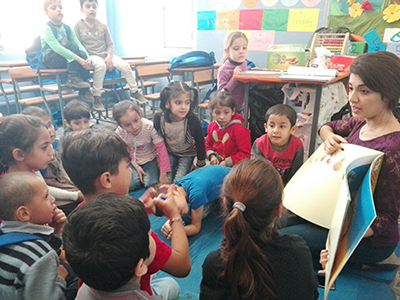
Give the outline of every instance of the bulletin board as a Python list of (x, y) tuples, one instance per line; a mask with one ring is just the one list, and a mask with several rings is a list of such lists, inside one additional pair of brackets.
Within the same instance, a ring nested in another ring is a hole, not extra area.
[[(396, 0), (370, 0), (366, 1), (356, 0), (345, 1), (339, 0), (331, 0), (330, 16), (329, 17), (328, 27), (332, 28), (336, 27), (345, 26), (350, 29), (351, 33), (359, 35), (363, 35), (373, 29), (377, 32), (381, 39), (383, 39), (385, 28), (400, 28), (400, 1)], [(385, 10), (390, 6), (389, 10)]]
[(197, 22), (197, 48), (201, 50), (210, 51), (214, 51), (216, 54), (217, 61), (222, 59), (223, 55), (224, 41), (226, 35), (233, 31), (240, 30), (246, 35), (249, 41), (249, 48), (248, 59), (252, 60), (256, 65), (262, 68), (266, 67), (266, 51), (269, 44), (308, 44), (315, 30), (321, 27), (326, 26), (329, 13), (330, 1), (318, 0), (202, 0), (198, 1)]

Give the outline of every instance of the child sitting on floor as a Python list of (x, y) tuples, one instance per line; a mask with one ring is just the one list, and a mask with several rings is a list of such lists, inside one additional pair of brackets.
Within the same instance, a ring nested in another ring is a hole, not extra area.
[(222, 189), (223, 207), (226, 218), (223, 228), (224, 238), (219, 249), (210, 253), (205, 260), (203, 266), (203, 277), (200, 288), (200, 299), (220, 300), (231, 299), (291, 299), (302, 300), (318, 299), (318, 282), (313, 270), (310, 252), (304, 240), (296, 235), (280, 235), (275, 225), (276, 220), (280, 217), (282, 210), (282, 203), (283, 185), (278, 173), (268, 161), (262, 158), (258, 158), (250, 160), (246, 160), (234, 166), (225, 179)]
[[(56, 198), (56, 203), (59, 208), (63, 210), (66, 215), (67, 215), (77, 206), (79, 202), (83, 200), (83, 196), (69, 178), (64, 169), (61, 163), (61, 159), (58, 151), (59, 145), (59, 141), (56, 137), (54, 125), (46, 111), (41, 108), (33, 106), (31, 106), (22, 110), (21, 114), (34, 116), (39, 118), (47, 127), (54, 150), (54, 154), (53, 158), (46, 168), (40, 171), (47, 185), (67, 191), (71, 192), (71, 197), (76, 197), (79, 201), (60, 199)], [(82, 102), (76, 101), (80, 104), (87, 105)]]
[[(52, 146), (52, 139), (46, 124), (41, 121), (38, 117), (19, 114), (4, 117), (0, 124), (0, 175), (5, 174), (23, 171), (30, 172), (35, 172), (41, 176), (40, 170), (46, 169), (48, 165), (52, 162), (55, 153)], [(79, 191), (71, 191), (62, 189), (58, 187), (49, 186), (49, 191), (52, 196), (57, 199), (56, 201), (62, 205), (66, 203), (58, 200), (68, 200), (70, 204), (72, 201), (83, 200), (83, 194)]]
[(113, 110), (113, 117), (119, 126), (116, 130), (116, 133), (121, 136), (123, 140), (127, 143), (130, 154), (132, 167), (136, 170), (132, 174), (131, 184), (129, 188), (130, 192), (137, 189), (142, 185), (146, 188), (151, 186), (158, 182), (165, 183), (169, 183), (166, 173), (171, 171), (170, 162), (164, 140), (154, 128), (152, 122), (146, 118), (142, 118), (142, 114), (138, 105), (129, 100), (125, 100), (114, 105)]
[(162, 111), (155, 114), (153, 119), (155, 128), (164, 138), (171, 164), (171, 171), (168, 175), (170, 183), (174, 183), (180, 178), (192, 171), (194, 158), (197, 157), (196, 167), (201, 167), (205, 166), (205, 151), (204, 136), (202, 131), (201, 122), (193, 112), (194, 109), (197, 105), (199, 96), (197, 90), (183, 82), (171, 82), (168, 86), (163, 88), (160, 94), (161, 101), (160, 104)]
[(41, 177), (29, 172), (17, 172), (1, 176), (0, 181), (1, 190), (0, 197), (0, 206), (1, 230), (0, 240), (8, 239), (8, 244), (1, 242), (3, 244), (0, 248), (0, 278), (0, 299), (65, 299), (66, 279), (68, 275), (67, 271), (59, 262), (58, 255), (51, 245), (57, 238), (52, 235), (60, 235), (63, 225), (66, 220), (65, 214), (55, 206), (55, 200), (48, 192), (48, 188)]
[(303, 163), (304, 150), (303, 145), (300, 139), (293, 135), (297, 127), (296, 126), (297, 115), (294, 109), (287, 105), (281, 104), (277, 104), (268, 109), (265, 115), (265, 128), (266, 134), (255, 140), (252, 147), (252, 156), (254, 157), (259, 156), (264, 157), (270, 161), (282, 177), (284, 184), (288, 182), (301, 166)]
[(137, 299), (163, 299), (159, 296), (151, 296), (145, 291), (140, 291), (140, 278), (147, 273), (148, 266), (155, 258), (156, 246), (151, 236), (150, 223), (144, 205), (138, 200), (129, 196), (114, 194), (103, 194), (76, 210), (69, 216), (63, 231), (63, 238), (66, 257), (75, 272), (85, 284), (79, 290), (76, 300), (90, 300), (112, 298)]
[[(190, 211), (190, 223), (184, 227), (185, 231), (188, 236), (193, 236), (200, 232), (202, 221), (217, 205), (213, 205), (215, 200), (219, 199), (220, 190), (224, 179), (231, 169), (227, 167), (218, 165), (211, 166), (207, 166), (193, 171), (176, 181), (176, 185), (171, 185), (169, 189), (174, 194), (179, 210), (181, 214), (186, 214)], [(161, 231), (163, 235), (169, 239), (171, 239), (172, 233), (171, 227), (168, 220), (163, 226)]]
[(90, 128), (90, 108), (86, 103), (75, 100), (71, 100), (64, 108), (64, 123), (67, 128), (64, 130), (64, 134), (74, 131), (84, 130)]
[[(115, 193), (123, 195), (128, 194), (131, 177), (131, 161), (127, 145), (119, 135), (114, 132), (90, 129), (84, 131), (74, 132), (64, 136), (61, 141), (62, 151), (62, 161), (68, 174), (73, 182), (79, 187), (85, 197), (85, 203), (92, 201), (96, 196), (107, 193)], [(159, 295), (166, 299), (175, 299), (179, 293), (179, 287), (176, 281), (169, 277), (157, 278), (150, 276), (160, 270), (177, 277), (184, 277), (189, 274), (191, 267), (188, 242), (179, 215), (174, 215), (170, 221), (174, 231), (170, 247), (159, 239), (155, 232), (150, 233), (156, 244), (157, 250), (154, 260), (149, 266), (148, 271), (141, 279), (141, 289), (147, 291), (150, 295), (154, 294)], [(148, 213), (155, 213), (155, 206), (151, 197), (154, 193), (154, 189), (148, 189), (140, 199), (144, 203)], [(172, 208), (161, 206), (170, 202), (157, 202), (159, 208), (168, 216), (170, 216), (166, 209)], [(167, 198), (174, 197), (171, 193)], [(176, 207), (171, 209), (178, 211)]]
[(236, 113), (234, 100), (231, 94), (224, 89), (213, 95), (209, 104), (210, 111), (215, 120), (209, 124), (207, 131), (206, 144), (206, 154), (210, 161), (210, 164), (218, 164), (231, 167), (244, 159), (250, 158), (251, 152), (251, 147), (250, 130), (243, 126), (244, 119), (241, 115)]

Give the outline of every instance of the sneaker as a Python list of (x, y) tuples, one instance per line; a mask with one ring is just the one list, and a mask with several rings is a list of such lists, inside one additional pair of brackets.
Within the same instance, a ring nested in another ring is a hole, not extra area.
[(97, 111), (104, 111), (105, 109), (104, 107), (100, 96), (94, 96), (94, 98), (93, 109)]
[(142, 104), (142, 103), (146, 103), (149, 101), (138, 91), (137, 91), (133, 93), (131, 91), (130, 96), (130, 98), (133, 102), (135, 100)]
[(85, 88), (87, 89), (80, 89), (79, 91), (79, 95), (84, 101), (88, 102), (93, 103), (95, 100), (89, 88)]
[(71, 88), (80, 89), (90, 88), (90, 84), (87, 82), (83, 81), (79, 73), (77, 72), (69, 72), (68, 75), (68, 77), (66, 85), (67, 86)]

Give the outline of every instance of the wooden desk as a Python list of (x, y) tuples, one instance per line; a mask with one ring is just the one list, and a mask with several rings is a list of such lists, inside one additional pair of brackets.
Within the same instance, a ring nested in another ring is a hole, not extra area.
[(124, 57), (120, 57), (124, 60), (145, 60), (147, 56), (122, 56)]
[(28, 62), (26, 61), (0, 61), (0, 67), (9, 68), (24, 66), (28, 66)]
[(311, 134), (310, 138), (308, 154), (309, 156), (314, 152), (315, 148), (316, 136), (318, 128), (318, 119), (320, 108), (322, 89), (323, 85), (327, 85), (346, 79), (349, 75), (349, 73), (340, 73), (340, 75), (334, 79), (328, 82), (307, 81), (287, 80), (283, 80), (279, 79), (278, 74), (275, 78), (275, 76), (240, 75), (235, 75), (234, 78), (238, 81), (245, 83), (244, 108), (245, 123), (243, 124), (247, 127), (248, 123), (248, 119), (249, 97), (249, 91), (250, 83), (266, 84), (267, 83), (287, 83), (306, 84), (311, 86), (315, 86), (316, 90), (316, 97), (315, 104), (313, 112), (313, 121), (311, 129)]
[(175, 68), (170, 71), (172, 80), (174, 75), (182, 76), (182, 81), (185, 81), (184, 77), (185, 73), (186, 73), (190, 74), (190, 78), (191, 84), (193, 87), (195, 86), (193, 73), (194, 74), (195, 72), (202, 71), (212, 69), (212, 68), (217, 69), (220, 67), (220, 64), (214, 64), (214, 66), (197, 67), (187, 68)]

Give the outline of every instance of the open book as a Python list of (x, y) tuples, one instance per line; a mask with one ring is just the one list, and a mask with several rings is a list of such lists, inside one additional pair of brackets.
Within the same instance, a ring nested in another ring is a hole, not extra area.
[(285, 80), (313, 81), (327, 82), (339, 75), (338, 70), (328, 69), (322, 69), (318, 68), (304, 67), (290, 66), (288, 69), (286, 74), (279, 76), (280, 79)]
[(375, 218), (376, 214), (373, 199), (373, 193), (383, 159), (383, 152), (351, 144), (342, 144), (344, 151), (339, 150), (331, 156), (326, 155), (323, 144), (317, 150), (294, 175), (285, 188), (283, 205), (288, 209), (303, 218), (315, 224), (329, 229), (329, 233), (326, 246), (329, 251), (329, 260), (326, 268), (325, 287), (325, 300), (327, 298), (330, 288)]

